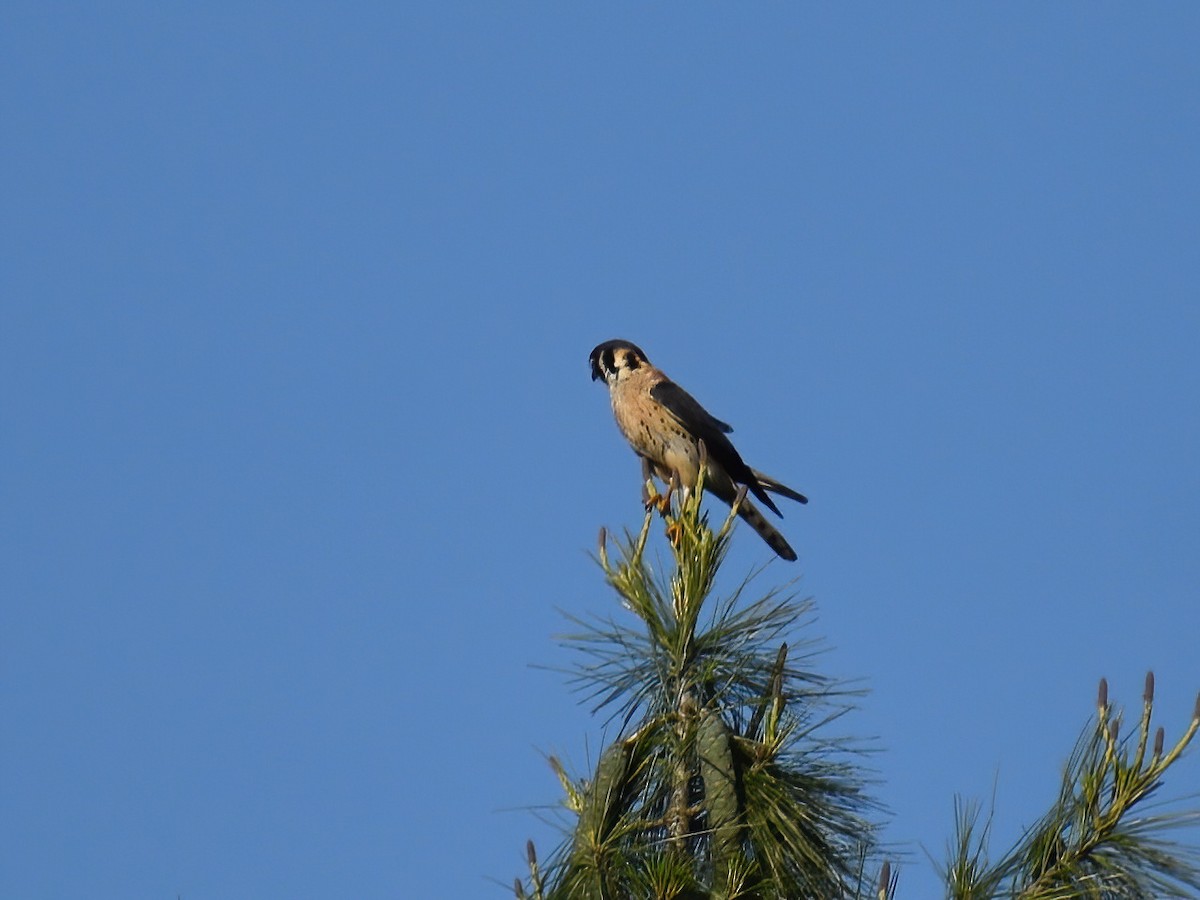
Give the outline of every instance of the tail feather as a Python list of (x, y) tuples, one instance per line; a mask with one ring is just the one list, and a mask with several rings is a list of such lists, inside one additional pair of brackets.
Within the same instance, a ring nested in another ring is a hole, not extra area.
[(744, 499), (738, 508), (738, 515), (757, 532), (778, 556), (788, 561), (793, 561), (797, 560), (797, 555), (780, 533), (768, 522), (760, 511), (748, 499)]
[[(792, 489), (756, 470), (750, 470), (757, 481), (757, 485), (760, 489), (772, 492), (805, 505), (809, 501), (806, 496)], [(768, 502), (769, 507), (773, 505)]]

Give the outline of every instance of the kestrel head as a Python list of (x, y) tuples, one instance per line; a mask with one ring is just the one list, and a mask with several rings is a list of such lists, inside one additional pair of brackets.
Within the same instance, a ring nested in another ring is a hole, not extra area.
[(603, 379), (611, 386), (622, 372), (632, 371), (643, 365), (649, 365), (649, 361), (641, 349), (629, 341), (614, 339), (600, 344), (592, 350), (589, 357), (593, 380)]

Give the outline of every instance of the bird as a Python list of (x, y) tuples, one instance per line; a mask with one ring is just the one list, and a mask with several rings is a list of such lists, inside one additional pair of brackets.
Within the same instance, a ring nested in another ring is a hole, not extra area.
[[(768, 491), (806, 505), (807, 497), (747, 465), (727, 435), (734, 429), (708, 412), (693, 397), (652, 364), (638, 345), (617, 338), (597, 345), (589, 355), (592, 381), (603, 380), (609, 389), (612, 408), (619, 429), (642, 462), (644, 482), (654, 473), (667, 484), (676, 483), (687, 493), (695, 488), (699, 479), (701, 460), (705, 460), (704, 489), (732, 507), (742, 484), (761, 503), (777, 515), (783, 516)], [(752, 502), (745, 498), (738, 506), (738, 515), (757, 532), (778, 556), (792, 562), (798, 558), (794, 550)]]

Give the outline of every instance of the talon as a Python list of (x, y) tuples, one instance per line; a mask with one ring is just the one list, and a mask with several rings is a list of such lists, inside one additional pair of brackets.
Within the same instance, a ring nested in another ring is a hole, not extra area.
[(643, 485), (642, 496), (642, 502), (647, 512), (656, 510), (661, 514), (665, 515), (665, 510), (666, 504), (670, 502), (668, 497), (657, 493), (651, 482), (647, 482)]
[(656, 511), (664, 517), (668, 516), (671, 510), (671, 502), (673, 494), (676, 488), (674, 478), (664, 494), (658, 494), (655, 490), (652, 481), (646, 481), (643, 485), (642, 497), (644, 506), (647, 511)]
[(683, 533), (683, 528), (678, 522), (672, 521), (667, 524), (666, 529), (666, 535), (668, 540), (672, 546), (678, 548), (681, 544)]
[(671, 512), (671, 501), (679, 486), (678, 474), (672, 473), (670, 480), (667, 486), (666, 492), (658, 499), (658, 508), (661, 515), (665, 517)]

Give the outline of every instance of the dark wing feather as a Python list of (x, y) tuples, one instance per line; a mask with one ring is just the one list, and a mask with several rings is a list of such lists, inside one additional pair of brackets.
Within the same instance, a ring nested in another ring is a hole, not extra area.
[(669, 380), (653, 385), (650, 391), (651, 398), (661, 405), (685, 427), (690, 434), (704, 441), (708, 454), (735, 482), (747, 485), (752, 493), (769, 508), (779, 514), (778, 508), (762, 488), (757, 479), (726, 435), (733, 427), (710, 415), (689, 393)]
[(711, 415), (687, 392), (671, 381), (661, 381), (653, 386), (650, 391), (651, 397), (670, 412), (693, 433), (708, 440), (707, 436), (700, 432), (716, 432), (723, 435), (732, 432), (732, 427)]

